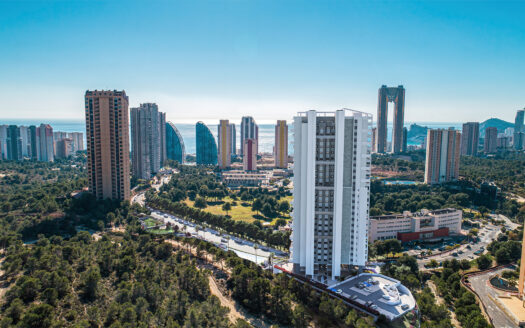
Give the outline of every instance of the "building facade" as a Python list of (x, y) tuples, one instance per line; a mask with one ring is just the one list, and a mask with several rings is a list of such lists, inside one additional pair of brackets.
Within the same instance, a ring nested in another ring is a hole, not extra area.
[(9, 125), (7, 131), (7, 158), (10, 160), (22, 160), (22, 143), (20, 135), (20, 129), (15, 125)]
[(479, 136), (479, 122), (468, 122), (463, 124), (462, 128), (461, 147), (461, 155), (465, 156), (476, 156), (478, 152)]
[(523, 110), (518, 110), (515, 118), (514, 135), (514, 147), (516, 150), (520, 150), (524, 149), (524, 145), (525, 145), (524, 141), (525, 131), (524, 118), (525, 120), (525, 109), (521, 109)]
[(406, 242), (416, 240), (440, 238), (453, 234), (461, 234), (462, 211), (457, 209), (448, 208), (444, 209), (431, 211), (424, 209), (418, 212), (414, 213), (406, 211), (402, 214), (395, 214), (380, 216), (370, 217), (369, 240), (371, 242), (378, 240), (397, 239)]
[(66, 158), (70, 156), (70, 155), (74, 153), (73, 146), (73, 140), (69, 138), (65, 138), (57, 141), (55, 144), (56, 150), (55, 148), (56, 158)]
[(130, 200), (130, 163), (129, 124), (128, 111), (129, 101), (125, 91), (96, 91), (86, 91), (85, 98), (87, 153), (87, 163), (89, 183), (89, 191), (94, 194), (97, 199), (111, 199)]
[(217, 147), (215, 139), (213, 135), (207, 126), (202, 122), (197, 122), (196, 127), (196, 164), (209, 165), (217, 165)]
[(237, 140), (236, 131), (236, 127), (234, 123), (231, 123), (230, 126), (231, 147), (231, 153), (232, 155), (236, 155), (237, 153)]
[(153, 175), (159, 171), (165, 159), (165, 148), (165, 131), (166, 127), (165, 120), (165, 114), (159, 112), (158, 107), (155, 103), (145, 103), (136, 108), (131, 108), (131, 129), (132, 151), (132, 170), (133, 174), (136, 178), (148, 180)]
[(498, 138), (498, 131), (496, 127), (487, 127), (485, 130), (484, 149), (484, 153), (489, 154), (495, 153), (497, 152)]
[(244, 149), (243, 158), (243, 169), (246, 171), (256, 171), (257, 169), (257, 141), (254, 139), (245, 139), (243, 149)]
[(29, 135), (30, 153), (29, 157), (33, 160), (40, 160), (40, 151), (39, 134), (39, 130), (40, 129), (33, 125), (29, 127), (29, 132), (28, 130)]
[(402, 151), (403, 143), (404, 112), (405, 96), (405, 90), (402, 85), (395, 87), (388, 87), (384, 84), (378, 91), (377, 127), (375, 140), (376, 142), (376, 152), (381, 153), (386, 153), (387, 149), (387, 134), (388, 130), (387, 126), (388, 116), (388, 103), (393, 101), (395, 105), (394, 109), (391, 153), (398, 153)]
[(185, 152), (185, 147), (183, 139), (180, 133), (173, 123), (167, 121), (166, 126), (166, 155), (168, 159), (176, 161), (179, 163), (184, 164), (186, 155)]
[(80, 151), (84, 151), (83, 134), (82, 132), (71, 132), (73, 133), (68, 133), (68, 139), (69, 137), (72, 141), (72, 147), (74, 152)]
[(368, 212), (369, 208), (371, 147), (369, 139), (372, 121), (372, 115), (360, 112), (343, 109), (332, 112), (322, 112), (310, 111), (300, 114), (294, 118), (294, 190), (291, 257), (295, 272), (309, 276), (330, 276), (334, 278), (341, 276), (341, 271), (351, 265), (365, 266), (368, 255)]
[(241, 147), (240, 152), (243, 156), (244, 154), (244, 148), (245, 140), (248, 139), (255, 139), (256, 141), (257, 151), (258, 149), (258, 126), (252, 116), (246, 116), (242, 117), (241, 124), (240, 147)]
[(278, 120), (275, 129), (275, 137), (274, 156), (275, 168), (288, 168), (288, 128), (286, 120)]
[(39, 144), (38, 148), (40, 153), (39, 158), (40, 161), (46, 161), (50, 162), (54, 161), (54, 141), (53, 128), (48, 124), (42, 124), (37, 128), (38, 140)]
[(231, 167), (231, 129), (230, 124), (228, 120), (220, 120), (218, 127), (218, 164), (221, 169), (225, 169)]
[(427, 133), (426, 161), (425, 168), (425, 183), (430, 184), (442, 183), (457, 180), (459, 176), (459, 164), (461, 140), (461, 133), (452, 129), (445, 130), (441, 129), (429, 129)]

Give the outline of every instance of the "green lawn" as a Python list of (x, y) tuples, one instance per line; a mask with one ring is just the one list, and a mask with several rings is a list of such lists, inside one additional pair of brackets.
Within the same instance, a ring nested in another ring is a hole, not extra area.
[(161, 222), (152, 218), (149, 218), (145, 220), (144, 219), (144, 223), (147, 228), (156, 226), (160, 224), (161, 224)]
[[(286, 220), (290, 219), (289, 215), (284, 216), (280, 216), (276, 218), (268, 218), (264, 217), (260, 212), (258, 217), (257, 213), (251, 209), (252, 201), (245, 201), (237, 200), (237, 205), (232, 207), (228, 214), (232, 219), (236, 220), (240, 220), (248, 222), (253, 222), (258, 218), (264, 221), (274, 224), (277, 219), (282, 218)], [(222, 210), (222, 206), (224, 202), (228, 202), (232, 203), (234, 201), (230, 198), (226, 197), (222, 200), (216, 202), (211, 198), (207, 198), (208, 206), (203, 210), (213, 214), (220, 215), (226, 215), (226, 212)], [(280, 201), (287, 200), (291, 205), (293, 197), (291, 196), (287, 196), (280, 199)], [(188, 205), (193, 207), (193, 201), (186, 199), (184, 202)]]

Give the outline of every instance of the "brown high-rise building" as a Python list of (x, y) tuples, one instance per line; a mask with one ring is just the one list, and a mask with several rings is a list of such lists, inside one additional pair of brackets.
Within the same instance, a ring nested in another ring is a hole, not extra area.
[(461, 138), (461, 133), (452, 129), (445, 130), (439, 129), (434, 130), (428, 130), (427, 135), (426, 160), (425, 171), (425, 183), (432, 184), (447, 182), (457, 180), (459, 176), (459, 165)]
[(479, 136), (479, 122), (468, 122), (463, 124), (462, 132), (461, 145), (461, 155), (476, 156), (478, 152)]
[(378, 91), (378, 101), (377, 122), (377, 126), (375, 142), (376, 142), (375, 148), (377, 153), (385, 153), (387, 149), (387, 138), (388, 102), (394, 102), (395, 106), (393, 120), (392, 140), (391, 153), (401, 153), (403, 146), (404, 109), (405, 101), (405, 90), (402, 85), (395, 87), (388, 87), (384, 84)]
[(244, 142), (243, 151), (244, 149), (243, 158), (243, 169), (246, 171), (253, 171), (257, 170), (257, 140), (255, 139), (245, 139)]
[(496, 127), (488, 127), (485, 129), (484, 150), (485, 154), (496, 153), (497, 151), (497, 145), (498, 131)]
[(86, 91), (85, 98), (86, 126), (87, 152), (87, 163), (89, 183), (89, 189), (99, 200), (108, 198), (126, 200), (130, 200), (130, 173), (128, 100), (125, 91), (96, 91)]
[(288, 128), (286, 120), (278, 120), (275, 129), (275, 138), (274, 155), (274, 159), (275, 167), (280, 168), (288, 168)]

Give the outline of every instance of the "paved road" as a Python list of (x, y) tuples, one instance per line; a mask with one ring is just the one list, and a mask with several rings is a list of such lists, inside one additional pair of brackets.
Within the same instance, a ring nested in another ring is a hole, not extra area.
[[(199, 230), (195, 224), (182, 219), (165, 212), (150, 208), (152, 217), (165, 223), (169, 223), (173, 226), (178, 226), (181, 231), (190, 233), (193, 237), (206, 240), (215, 244), (226, 250), (232, 250), (240, 257), (256, 263), (262, 263), (268, 260), (271, 253), (273, 253), (276, 260), (283, 258), (288, 258), (288, 254), (278, 250), (225, 234), (222, 234), (209, 228)], [(162, 185), (170, 181), (172, 175), (163, 175), (158, 184), (153, 184), (152, 187), (158, 191)], [(132, 202), (135, 202), (145, 206), (145, 193), (143, 192), (136, 195), (132, 198)]]
[[(447, 253), (442, 255), (436, 255), (429, 258), (423, 259), (418, 260), (419, 267), (421, 270), (424, 269), (424, 265), (428, 263), (433, 259), (437, 261), (438, 263), (447, 260), (455, 259), (460, 260), (464, 259), (471, 260), (477, 257), (474, 253), (482, 248), (486, 249), (487, 245), (497, 238), (497, 236), (500, 232), (500, 227), (491, 224), (487, 224), (484, 228), (479, 229), (479, 233), (480, 241), (472, 245), (470, 245), (471, 249), (467, 249), (467, 245), (463, 245), (457, 249), (452, 252)], [(461, 251), (464, 253), (453, 256), (452, 253), (456, 252)]]
[(492, 276), (501, 272), (509, 269), (503, 268), (498, 270), (487, 273), (480, 275), (470, 277), (469, 279), (471, 286), (476, 292), (487, 309), (488, 314), (493, 321), (495, 327), (500, 328), (514, 328), (519, 326), (501, 310), (496, 304), (489, 296), (494, 297), (498, 296), (498, 291), (488, 285), (488, 279)]

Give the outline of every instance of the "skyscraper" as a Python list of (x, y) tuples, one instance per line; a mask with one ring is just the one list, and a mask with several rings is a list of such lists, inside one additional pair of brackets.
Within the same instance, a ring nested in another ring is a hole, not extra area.
[(425, 169), (425, 183), (432, 184), (447, 182), (457, 180), (459, 176), (459, 164), (461, 140), (461, 133), (451, 128), (447, 130), (440, 129), (428, 130), (427, 135), (426, 160)]
[(86, 91), (85, 98), (87, 153), (87, 163), (89, 183), (89, 189), (97, 199), (104, 199), (108, 198), (126, 200), (130, 199), (129, 121), (128, 110), (129, 101), (125, 91), (96, 91)]
[(478, 152), (479, 136), (479, 122), (468, 122), (463, 124), (462, 130), (461, 145), (461, 155), (476, 156)]
[(72, 148), (74, 152), (84, 150), (83, 139), (83, 133), (81, 132), (71, 132), (73, 133), (68, 133), (68, 138), (72, 139)]
[(58, 140), (55, 144), (56, 150), (55, 148), (56, 158), (66, 158), (72, 154), (73, 152), (73, 140), (69, 138), (65, 138)]
[(15, 125), (9, 125), (7, 131), (7, 152), (9, 160), (22, 160), (22, 143), (20, 135), (20, 129)]
[(136, 108), (131, 108), (131, 129), (132, 151), (132, 171), (134, 176), (140, 179), (150, 179), (152, 175), (159, 171), (163, 163), (165, 151), (162, 147), (165, 147), (165, 118), (165, 114), (158, 112), (158, 106), (154, 103), (145, 103)]
[(7, 139), (7, 134), (8, 126), (6, 125), (0, 125), (0, 159), (8, 159)]
[(232, 155), (236, 155), (237, 153), (236, 145), (237, 146), (236, 140), (237, 142), (236, 133), (236, 127), (234, 123), (231, 123), (230, 126), (231, 145), (231, 153)]
[(231, 164), (231, 130), (230, 125), (228, 120), (220, 120), (218, 128), (218, 164), (221, 169), (229, 168)]
[(19, 126), (18, 128), (19, 130), (21, 142), (21, 147), (22, 157), (26, 157), (26, 158), (30, 156), (30, 145), (29, 132), (29, 128), (26, 126)]
[(40, 153), (39, 134), (38, 130), (40, 129), (33, 125), (29, 126), (29, 130), (30, 158), (33, 160), (40, 160)]
[(520, 150), (524, 149), (524, 143), (523, 141), (525, 133), (524, 118), (525, 120), (525, 109), (521, 109), (523, 110), (518, 110), (515, 118), (514, 135), (514, 147), (516, 150)]
[(54, 161), (54, 145), (53, 128), (48, 124), (41, 124), (37, 129), (38, 138), (39, 146), (38, 145), (39, 151), (39, 161), (47, 161), (51, 162)]
[(371, 147), (369, 139), (373, 115), (352, 110), (342, 109), (335, 112), (322, 112), (310, 111), (300, 114), (294, 118), (294, 194), (291, 257), (295, 272), (311, 276), (329, 275), (334, 279), (341, 276), (341, 266), (354, 265), (364, 266), (368, 256), (367, 241), (368, 239)]
[(241, 154), (244, 154), (244, 149), (245, 139), (255, 139), (256, 141), (256, 148), (258, 152), (258, 127), (253, 118), (254, 117), (248, 116), (244, 116), (246, 117), (242, 117), (241, 124), (241, 134), (240, 138)]
[(217, 147), (215, 139), (213, 135), (209, 129), (204, 123), (199, 121), (196, 125), (196, 164), (211, 165), (217, 165)]
[(176, 161), (182, 165), (185, 161), (185, 147), (183, 139), (180, 133), (173, 123), (167, 121), (166, 126), (166, 149), (167, 159)]
[(255, 139), (245, 139), (243, 149), (244, 149), (243, 158), (243, 169), (246, 171), (253, 171), (257, 170), (257, 144)]
[(280, 168), (287, 168), (288, 164), (288, 128), (286, 120), (278, 120), (275, 129), (275, 138), (274, 155), (274, 159), (275, 167)]
[(404, 118), (405, 90), (402, 85), (395, 87), (388, 87), (384, 84), (378, 91), (377, 129), (376, 144), (376, 152), (381, 153), (385, 153), (387, 149), (387, 140), (388, 102), (394, 102), (395, 104), (393, 121), (392, 140), (392, 146), (391, 153), (398, 153), (402, 151)]
[(487, 154), (492, 153), (496, 153), (497, 151), (497, 145), (498, 131), (496, 127), (487, 127), (485, 130), (484, 148), (484, 152)]

